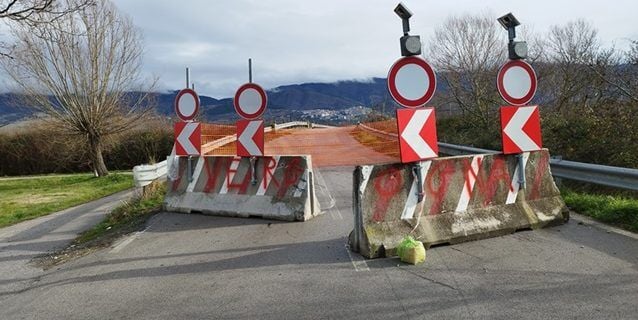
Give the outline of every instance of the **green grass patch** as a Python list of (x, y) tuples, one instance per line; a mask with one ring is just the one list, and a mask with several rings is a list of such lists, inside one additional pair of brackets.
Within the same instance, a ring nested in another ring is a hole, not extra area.
[(90, 174), (79, 174), (48, 176), (42, 176), (13, 179), (0, 179), (0, 227), (9, 226), (27, 220), (32, 219), (88, 202), (133, 187), (133, 177), (129, 174), (113, 173), (105, 177), (97, 178)]
[(563, 189), (561, 192), (567, 206), (576, 212), (589, 216), (597, 220), (614, 225), (633, 232), (638, 232), (638, 199), (623, 196), (590, 194), (567, 189)]
[(145, 188), (145, 192), (136, 196), (117, 207), (101, 222), (93, 228), (82, 233), (74, 242), (75, 245), (81, 245), (97, 241), (109, 244), (113, 239), (122, 234), (128, 233), (139, 229), (151, 215), (155, 214), (161, 210), (166, 190), (166, 183), (154, 182)]

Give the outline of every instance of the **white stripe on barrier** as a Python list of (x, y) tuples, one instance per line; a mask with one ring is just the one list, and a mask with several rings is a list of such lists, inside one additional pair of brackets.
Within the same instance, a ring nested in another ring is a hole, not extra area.
[(230, 166), (228, 170), (226, 179), (224, 179), (223, 184), (220, 190), (219, 194), (227, 194), (228, 192), (228, 184), (232, 182), (234, 178), (242, 158), (242, 157), (238, 156), (234, 156)]
[(363, 195), (364, 193), (370, 177), (374, 166), (370, 165), (363, 165), (365, 166), (361, 166), (362, 178), (361, 184), (359, 190), (360, 194)]
[(192, 180), (187, 187), (187, 192), (193, 192), (194, 188), (198, 181), (204, 166), (205, 161), (204, 157), (198, 157), (198, 158), (195, 169), (192, 176), (193, 178)]
[(484, 155), (478, 155), (473, 157), (470, 168), (464, 173), (466, 178), (462, 192), (459, 201), (455, 210), (455, 212), (463, 212), (467, 210), (471, 197), (474, 188), (476, 183), (476, 179), (478, 176), (480, 168)]
[[(415, 177), (409, 192), (401, 217), (402, 221), (403, 220), (413, 219), (415, 211), (418, 204), (418, 194), (423, 192), (423, 185), (418, 186), (418, 179)], [(425, 161), (421, 163), (421, 177), (426, 178), (430, 168), (432, 161)], [(421, 212), (423, 207), (421, 205)], [(422, 201), (426, 199), (424, 198)]]

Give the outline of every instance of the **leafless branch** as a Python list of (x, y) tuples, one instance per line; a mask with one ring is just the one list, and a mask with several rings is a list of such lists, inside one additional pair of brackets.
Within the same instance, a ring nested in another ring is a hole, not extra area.
[[(155, 81), (151, 81), (145, 86), (140, 83), (140, 70), (142, 58), (141, 36), (129, 18), (119, 13), (109, 0), (104, 0), (95, 5), (68, 14), (58, 19), (51, 19), (49, 23), (32, 25), (17, 24), (12, 27), (12, 34), (17, 40), (15, 49), (11, 54), (15, 59), (3, 59), (1, 64), (29, 100), (29, 104), (58, 122), (59, 126), (71, 134), (83, 136), (90, 151), (91, 162), (100, 175), (108, 174), (102, 156), (102, 142), (111, 135), (125, 131), (149, 112), (148, 93), (154, 87)], [(81, 5), (85, 0), (69, 0), (71, 6)], [(47, 13), (52, 17), (56, 13)]]

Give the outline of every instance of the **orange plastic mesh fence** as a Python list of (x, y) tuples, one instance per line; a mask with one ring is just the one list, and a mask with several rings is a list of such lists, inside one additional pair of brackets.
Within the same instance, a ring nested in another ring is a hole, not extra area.
[[(398, 142), (396, 134), (396, 120), (386, 120), (388, 121), (375, 122), (349, 126), (328, 128), (295, 128), (271, 130), (265, 133), (265, 155), (301, 155), (310, 154), (314, 167), (347, 166), (370, 164), (390, 163), (400, 161)], [(211, 145), (220, 139), (227, 138), (229, 143), (222, 144), (209, 151), (206, 155), (236, 155), (236, 142), (231, 137), (237, 133), (234, 125), (202, 124), (202, 145), (210, 144)]]

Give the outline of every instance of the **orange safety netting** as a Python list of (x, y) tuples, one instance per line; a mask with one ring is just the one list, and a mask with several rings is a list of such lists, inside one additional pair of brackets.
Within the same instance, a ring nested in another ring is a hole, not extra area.
[[(400, 161), (398, 142), (396, 135), (396, 120), (367, 123), (342, 127), (322, 128), (301, 128), (279, 129), (275, 130), (271, 127), (265, 127), (270, 131), (265, 133), (265, 155), (311, 155), (314, 167), (340, 166), (347, 166), (396, 162)], [(205, 154), (209, 155), (236, 155), (236, 141), (231, 137), (236, 134), (234, 125), (203, 124), (202, 129), (202, 145), (206, 151), (206, 145), (215, 147)], [(219, 140), (225, 138), (229, 140)]]

